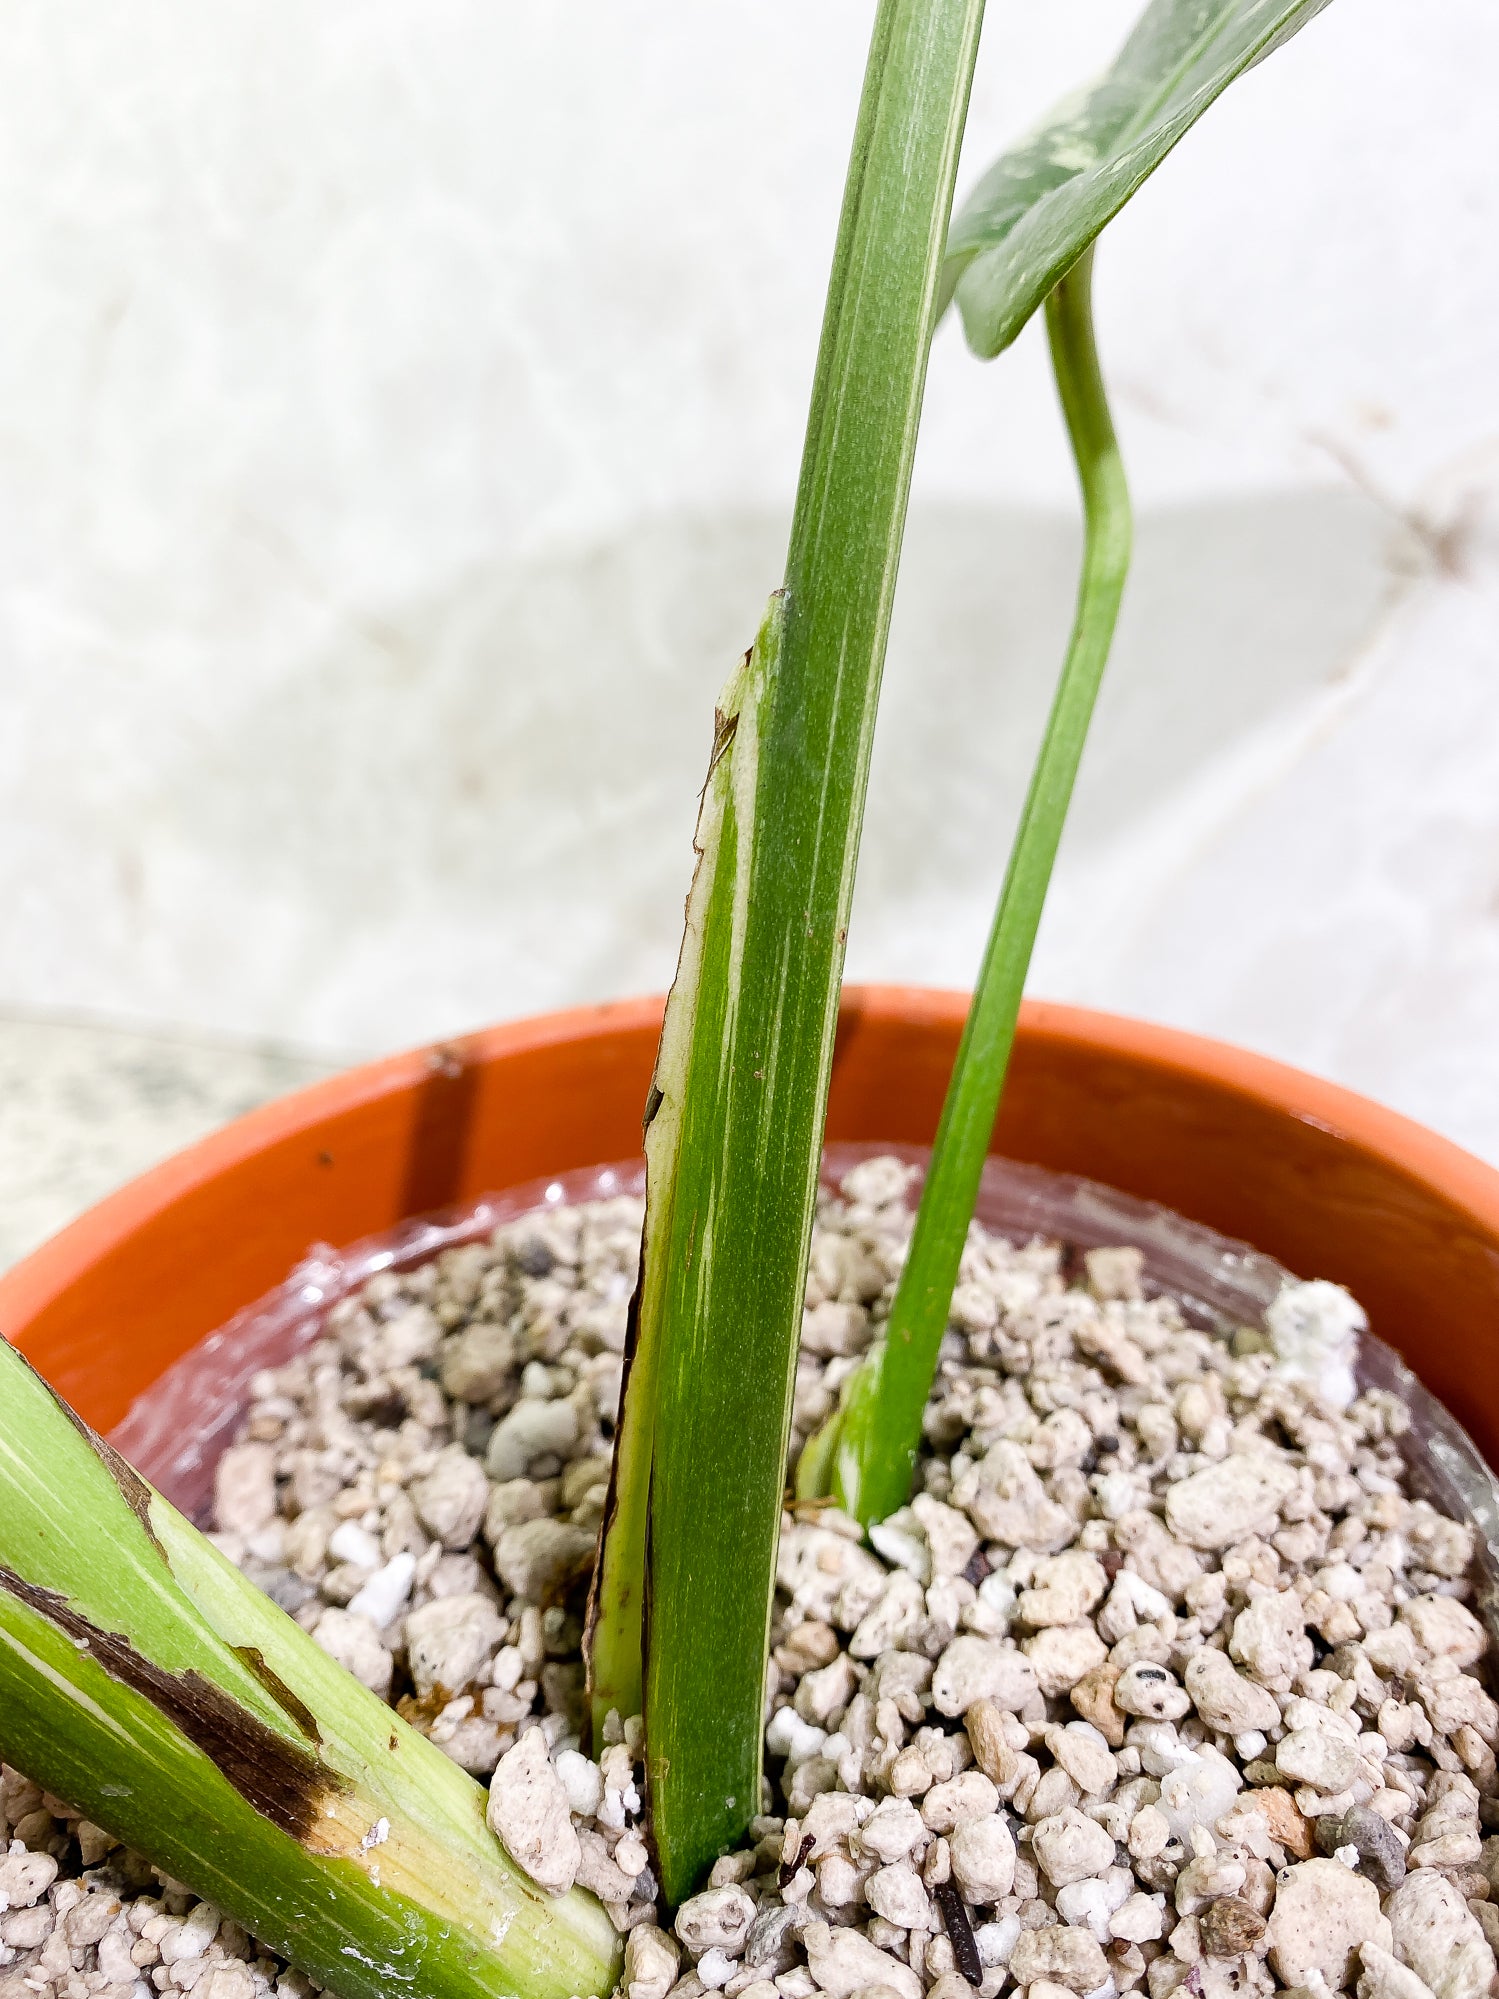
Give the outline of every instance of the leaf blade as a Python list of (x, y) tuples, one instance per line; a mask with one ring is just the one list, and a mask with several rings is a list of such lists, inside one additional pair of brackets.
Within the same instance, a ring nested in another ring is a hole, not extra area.
[(1038, 129), (994, 163), (967, 198), (949, 234), (942, 303), (955, 296), (971, 349), (985, 359), (1004, 351), (1087, 246), (1235, 79), (1286, 42), (1329, 4), (1329, 0), (1153, 0), (1109, 69), (1093, 88), (1064, 101)]

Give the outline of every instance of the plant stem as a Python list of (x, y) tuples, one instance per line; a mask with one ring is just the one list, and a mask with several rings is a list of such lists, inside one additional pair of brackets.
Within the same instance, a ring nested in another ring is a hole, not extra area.
[(818, 1452), (831, 1462), (833, 1491), (843, 1506), (866, 1525), (894, 1511), (908, 1499), (925, 1410), (998, 1106), (1037, 930), (1124, 589), (1133, 538), (1129, 497), (1097, 359), (1091, 311), (1091, 247), (1047, 297), (1046, 316), (1054, 372), (1081, 483), (1085, 530), (1082, 569), (1070, 642), (945, 1101), (911, 1240), (883, 1343), (849, 1387), (832, 1451), (823, 1439)]
[(628, 1710), (643, 1685), (654, 1832), (667, 1901), (681, 1900), (760, 1809), (762, 1699), (794, 1372), (854, 865), (946, 229), (983, 0), (880, 0), (833, 265), (783, 592), (722, 704), (697, 838), (700, 857), (650, 1101), (646, 1241), (591, 1647), (596, 1710)]
[(0, 1752), (26, 1775), (229, 1914), (248, 1931), (346, 1999), (385, 1999), (396, 1986), (447, 1999), (556, 1999), (609, 1992), (619, 1970), (619, 1943), (603, 1906), (581, 1891), (551, 1900), (515, 1868), (486, 1824), (484, 1790), (333, 1660), (75, 1417), (0, 1338)]

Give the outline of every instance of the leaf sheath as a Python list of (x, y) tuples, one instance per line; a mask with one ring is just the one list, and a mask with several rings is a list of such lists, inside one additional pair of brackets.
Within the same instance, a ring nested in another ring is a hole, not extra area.
[(644, 1267), (593, 1642), (595, 1703), (627, 1707), (645, 1632), (643, 1687), (654, 1828), (665, 1897), (678, 1901), (759, 1810), (763, 1682), (795, 1360), (854, 863), (947, 219), (983, 0), (880, 0), (836, 248), (783, 592), (722, 716), (699, 831), (700, 858), (653, 1091)]

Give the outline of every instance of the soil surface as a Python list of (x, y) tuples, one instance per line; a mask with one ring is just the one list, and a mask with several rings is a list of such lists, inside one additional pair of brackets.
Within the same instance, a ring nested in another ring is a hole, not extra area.
[[(1409, 1415), (1387, 1392), (1356, 1393), (1350, 1365), (1363, 1314), (1336, 1286), (1291, 1285), (1259, 1325), (1212, 1333), (1188, 1324), (1173, 1299), (1143, 1295), (1139, 1252), (1014, 1245), (974, 1225), (957, 1286), (913, 1502), (870, 1536), (825, 1505), (792, 1509), (783, 1523), (766, 1733), (766, 1795), (749, 1839), (663, 1929), (644, 1834), (639, 1720), (621, 1717), (600, 1761), (584, 1753), (581, 1607), (604, 1498), (641, 1204), (622, 1198), (529, 1215), (407, 1274), (382, 1273), (333, 1311), (315, 1345), (257, 1381), (241, 1435), (217, 1470), (218, 1544), (325, 1647), (491, 1790), (490, 1821), (516, 1860), (551, 1893), (578, 1882), (603, 1897), (626, 1939), (628, 1999), (813, 1999), (960, 1999), (972, 1991), (1047, 1999), (1352, 1993), (1363, 1999), (1490, 1999), (1499, 1934), (1499, 1711), (1479, 1676), (1488, 1638), (1473, 1610), (1471, 1530), (1410, 1495), (1398, 1442)], [(208, 1999), (306, 1999), (311, 1987), (226, 1920), (9, 1770), (0, 1784), (0, 1999), (146, 1999), (175, 1990)], [(880, 1158), (855, 1167), (818, 1215), (796, 1389), (794, 1448), (821, 1422), (886, 1313), (909, 1233), (907, 1166)]]

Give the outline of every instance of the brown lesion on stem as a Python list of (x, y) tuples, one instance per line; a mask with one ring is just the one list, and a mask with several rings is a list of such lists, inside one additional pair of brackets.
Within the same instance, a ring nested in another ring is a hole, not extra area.
[(251, 1646), (232, 1646), (231, 1650), (312, 1744), (321, 1745), (323, 1738), (314, 1714), (267, 1662), (259, 1648)]
[[(61, 1594), (41, 1587), (0, 1565), (0, 1589), (41, 1617), (93, 1658), (109, 1677), (146, 1700), (213, 1763), (234, 1789), (259, 1814), (311, 1851), (327, 1852), (338, 1800), (349, 1787), (307, 1748), (284, 1737), (194, 1668), (175, 1674), (142, 1655), (124, 1636), (102, 1631), (88, 1621)], [(317, 1740), (316, 1724), (304, 1705), (250, 1647), (239, 1655), (303, 1731)], [(341, 1838), (331, 1850), (344, 1851)]]
[[(107, 1440), (87, 1424), (61, 1395), (33, 1367), (32, 1372), (103, 1465), (158, 1554), (170, 1566), (166, 1553), (155, 1531), (151, 1516), (152, 1504), (157, 1495), (149, 1484)], [(321, 1745), (322, 1737), (313, 1713), (268, 1663), (258, 1647), (233, 1645), (230, 1649), (311, 1744)], [(21, 1579), (0, 1567), (0, 1586), (38, 1609), (72, 1637), (93, 1633), (87, 1640), (89, 1648), (111, 1675), (133, 1685), (137, 1683), (112, 1669), (97, 1640), (102, 1640), (108, 1646), (122, 1648), (138, 1659), (124, 1639), (113, 1635), (98, 1633), (69, 1608), (66, 1615), (77, 1620), (80, 1631), (69, 1630), (63, 1619), (34, 1601), (34, 1596), (39, 1595), (65, 1605), (65, 1600), (45, 1591), (36, 1591), (35, 1586), (21, 1584)], [(181, 1680), (197, 1680), (201, 1677), (190, 1673)], [(189, 1728), (182, 1731), (198, 1741)], [(199, 1743), (206, 1753), (212, 1753), (203, 1742)], [(224, 1701), (229, 1702), (228, 1695), (220, 1695)], [(148, 1692), (144, 1687), (137, 1686), (138, 1691)], [(151, 1662), (140, 1660), (143, 1667)], [(29, 1369), (30, 1363), (20, 1356)]]
[[(739, 716), (737, 712), (726, 714), (719, 709), (715, 714), (715, 731), (708, 772), (708, 781), (712, 778), (713, 772), (732, 744), (738, 728)], [(748, 665), (750, 655), (747, 651), (744, 657), (744, 665)]]
[[(629, 1301), (623, 1350), (619, 1415), (612, 1445), (605, 1501), (591, 1574), (585, 1613), (583, 1645), (587, 1690), (591, 1698), (595, 1691), (594, 1642), (602, 1612), (602, 1595), (606, 1550), (617, 1513), (621, 1449), (620, 1439), (630, 1377), (638, 1346), (645, 1249), (642, 1238), (635, 1285)], [(662, 1099), (653, 1082), (652, 1091), (656, 1100), (648, 1111), (647, 1124)]]

